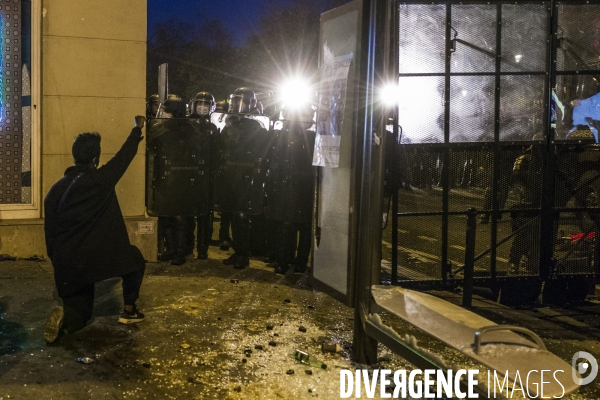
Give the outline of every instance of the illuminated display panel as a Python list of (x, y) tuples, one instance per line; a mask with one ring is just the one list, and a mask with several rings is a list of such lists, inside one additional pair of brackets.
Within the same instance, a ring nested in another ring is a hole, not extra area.
[[(22, 70), (28, 68), (22, 57), (22, 31), (23, 27), (22, 22), (23, 4), (29, 11), (30, 7), (30, 1), (0, 0), (0, 39), (1, 43), (0, 50), (0, 187), (0, 204), (8, 204), (30, 202), (31, 195), (30, 184), (22, 173), (27, 168), (26, 175), (30, 168), (29, 160), (23, 164), (24, 133), (23, 128), (23, 112), (22, 95), (24, 86), (30, 87), (28, 81), (25, 86), (22, 77)], [(29, 187), (29, 198), (22, 198), (22, 187)], [(26, 23), (29, 30), (30, 23)]]

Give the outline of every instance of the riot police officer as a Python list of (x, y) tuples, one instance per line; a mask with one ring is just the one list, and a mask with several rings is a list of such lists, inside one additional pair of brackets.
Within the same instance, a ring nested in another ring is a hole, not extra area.
[[(159, 109), (160, 105), (159, 94), (154, 94), (149, 96), (146, 102), (146, 117), (147, 121), (149, 121), (157, 116)], [(159, 216), (157, 226), (157, 243), (158, 257), (165, 252), (165, 222), (164, 218), (160, 217)]]
[(315, 138), (315, 132), (313, 122), (314, 111), (310, 103), (295, 109), (283, 108), (281, 114), (283, 118), (283, 129), (279, 132), (275, 149), (270, 166), (267, 187), (267, 201), (266, 213), (267, 217), (278, 222), (277, 242), (275, 260), (275, 272), (285, 274), (295, 254), (295, 265), (294, 272), (305, 273), (311, 246), (311, 222), (314, 187), (314, 173), (312, 165), (312, 160)]
[(255, 120), (248, 118), (248, 114), (256, 107), (255, 93), (250, 88), (242, 87), (235, 90), (231, 97), (229, 113), (226, 118), (226, 124), (220, 134), (219, 146), (221, 154), (215, 180), (215, 202), (220, 208), (221, 212), (230, 212), (233, 216), (232, 226), (234, 255), (222, 262), (227, 265), (232, 265), (238, 269), (242, 269), (249, 265), (249, 215), (258, 215), (264, 212), (264, 185), (266, 178), (266, 152), (269, 146), (269, 136), (267, 131)]
[(216, 103), (214, 110), (215, 113), (227, 113), (229, 109), (229, 103), (225, 100), (221, 100)]
[[(232, 241), (230, 233), (232, 217), (231, 213), (220, 211), (220, 220), (218, 236), (218, 244), (221, 250), (227, 251), (230, 248)], [(216, 125), (218, 131), (220, 132), (225, 126), (225, 121), (229, 108), (229, 102), (226, 100), (221, 100), (216, 103), (214, 111), (211, 115), (211, 122)], [(215, 141), (214, 146), (215, 150), (214, 153), (218, 153), (218, 141)]]
[[(185, 263), (185, 257), (190, 252), (187, 232), (188, 220), (187, 216), (158, 216), (159, 233), (160, 231), (164, 237), (159, 237), (159, 249), (164, 247), (164, 251), (157, 257), (161, 261), (167, 261), (171, 260), (171, 265), (181, 265)], [(186, 111), (186, 105), (178, 95), (170, 94), (165, 102), (160, 108), (158, 115), (159, 118), (184, 118)]]
[(156, 117), (160, 105), (159, 96), (158, 94), (154, 94), (150, 96), (149, 96), (146, 103), (146, 119), (148, 120)]
[[(197, 93), (191, 103), (190, 108), (191, 113), (190, 118), (198, 119), (201, 125), (201, 130), (210, 132), (212, 140), (218, 131), (216, 126), (210, 122), (210, 116), (215, 108), (215, 101), (213, 95), (207, 92), (202, 91)], [(212, 226), (212, 211), (207, 211), (197, 216), (197, 224), (198, 228), (197, 235), (197, 259), (208, 259), (208, 250), (213, 231)], [(188, 223), (192, 228), (188, 235), (193, 243), (193, 217), (192, 221)], [(214, 171), (213, 166), (210, 171)]]

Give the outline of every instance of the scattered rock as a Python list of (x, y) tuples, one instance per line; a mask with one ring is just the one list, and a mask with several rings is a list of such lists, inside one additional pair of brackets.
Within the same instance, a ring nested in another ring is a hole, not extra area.
[(313, 309), (316, 307), (313, 305), (308, 305), (307, 308), (309, 309)]
[(278, 333), (274, 333), (273, 336), (275, 337), (279, 337), (279, 334)]
[(286, 371), (286, 374), (290, 375), (294, 374), (294, 370), (290, 369), (291, 370)]
[(143, 363), (142, 366), (146, 368), (150, 368), (151, 366), (151, 364), (149, 363)]
[(307, 332), (307, 329), (303, 326), (299, 326), (298, 330), (301, 332)]
[(273, 347), (277, 346), (277, 343), (274, 341), (269, 341), (269, 346), (273, 346)]
[(187, 343), (183, 343), (182, 345), (181, 343), (181, 348), (185, 349), (189, 349), (191, 346), (191, 345)]
[(235, 284), (239, 283), (239, 280), (237, 279), (232, 279), (231, 278), (230, 283), (234, 283)]
[(271, 324), (267, 324), (266, 327), (267, 330), (273, 330), (274, 326)]
[(291, 300), (289, 299), (285, 299), (284, 302), (287, 303), (291, 303)]
[(254, 348), (258, 350), (263, 350), (263, 346), (261, 345), (255, 345)]
[(313, 374), (312, 370), (308, 369), (306, 371), (305, 369), (305, 373), (308, 375), (312, 375)]
[(241, 386), (236, 386), (234, 389), (234, 391), (239, 392), (243, 391), (242, 390)]
[(245, 358), (244, 357), (241, 361), (243, 362), (241, 363), (247, 363), (247, 359)]

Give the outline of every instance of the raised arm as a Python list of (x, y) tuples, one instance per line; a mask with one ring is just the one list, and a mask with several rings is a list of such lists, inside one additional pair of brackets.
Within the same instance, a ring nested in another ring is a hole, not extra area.
[(138, 121), (136, 116), (136, 127), (134, 127), (126, 140), (117, 153), (104, 165), (98, 169), (98, 170), (106, 183), (111, 186), (115, 186), (127, 169), (137, 152), (139, 142), (143, 139), (142, 134), (143, 121)]

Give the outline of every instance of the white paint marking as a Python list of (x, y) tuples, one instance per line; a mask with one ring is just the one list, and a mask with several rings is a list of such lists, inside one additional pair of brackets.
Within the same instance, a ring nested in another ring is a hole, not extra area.
[[(441, 261), (440, 257), (435, 255), (423, 252), (413, 249), (400, 246), (398, 246), (398, 251), (403, 251), (407, 253), (412, 255), (413, 254), (417, 255), (437, 261)], [(452, 262), (455, 266), (462, 265), (462, 262), (461, 262), (454, 260), (447, 260)]]
[(432, 242), (436, 242), (439, 240), (437, 239), (425, 236), (417, 236), (417, 238), (424, 240), (426, 240)]

